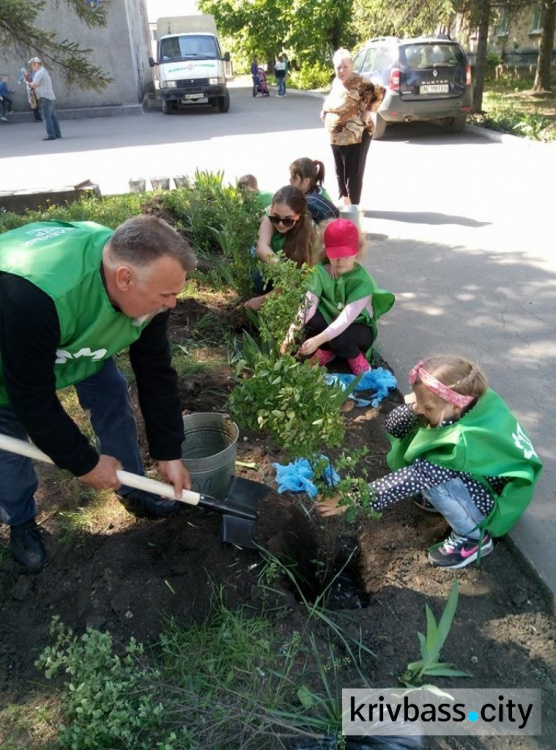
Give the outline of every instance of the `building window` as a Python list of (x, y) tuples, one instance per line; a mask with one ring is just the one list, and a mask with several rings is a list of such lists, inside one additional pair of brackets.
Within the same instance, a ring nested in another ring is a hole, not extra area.
[(499, 16), (498, 23), (495, 29), (495, 35), (499, 37), (503, 36), (507, 36), (509, 32), (510, 21), (510, 17), (509, 13), (507, 9), (501, 9)]
[(542, 33), (542, 5), (539, 5), (534, 8), (532, 15), (532, 18), (530, 27), (529, 34), (538, 34)]

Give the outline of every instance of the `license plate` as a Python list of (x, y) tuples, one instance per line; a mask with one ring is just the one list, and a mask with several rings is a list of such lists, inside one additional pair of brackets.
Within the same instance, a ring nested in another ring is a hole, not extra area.
[(184, 99), (186, 100), (199, 99), (204, 98), (205, 95), (202, 93), (196, 93), (192, 94), (184, 95)]
[(420, 94), (446, 93), (449, 93), (449, 84), (427, 84), (425, 85), (420, 85), (419, 90)]

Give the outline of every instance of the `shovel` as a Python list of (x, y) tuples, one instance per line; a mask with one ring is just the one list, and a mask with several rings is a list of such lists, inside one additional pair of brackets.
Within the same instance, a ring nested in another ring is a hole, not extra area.
[[(260, 548), (252, 538), (257, 517), (257, 504), (272, 490), (268, 486), (243, 478), (232, 476), (226, 497), (223, 501), (188, 490), (182, 490), (182, 498), (176, 498), (173, 486), (147, 477), (124, 471), (116, 471), (119, 481), (124, 485), (182, 502), (188, 505), (210, 509), (222, 515), (222, 541), (240, 546), (255, 549)], [(0, 434), (0, 449), (47, 463), (53, 464), (53, 460), (31, 443), (8, 436)]]

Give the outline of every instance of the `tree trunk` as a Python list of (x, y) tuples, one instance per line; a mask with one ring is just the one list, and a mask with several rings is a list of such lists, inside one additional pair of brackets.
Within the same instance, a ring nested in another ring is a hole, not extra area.
[(554, 42), (554, 35), (556, 27), (556, 0), (545, 0), (541, 17), (542, 33), (539, 49), (539, 53), (533, 91), (539, 93), (552, 91), (550, 86), (552, 53)]
[(486, 65), (488, 38), (491, 8), (491, 0), (482, 0), (479, 4), (478, 31), (478, 36), (474, 75), (473, 100), (472, 109), (473, 113), (478, 114), (482, 112), (482, 104), (484, 89), (484, 82), (486, 70)]

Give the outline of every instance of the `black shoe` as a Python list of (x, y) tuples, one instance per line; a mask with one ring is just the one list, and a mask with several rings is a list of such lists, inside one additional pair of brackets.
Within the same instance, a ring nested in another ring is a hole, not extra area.
[(432, 513), (439, 514), (439, 511), (420, 493), (412, 498), (415, 505), (422, 510)]
[(40, 528), (33, 519), (10, 528), (10, 550), (15, 560), (26, 568), (27, 573), (36, 573), (41, 570), (45, 563), (47, 558), (46, 550), (42, 541)]
[(46, 141), (56, 140), (56, 138), (54, 137), (46, 137), (41, 140)]
[(142, 490), (133, 490), (124, 495), (117, 494), (120, 501), (128, 511), (138, 517), (155, 518), (171, 515), (179, 509), (180, 503), (174, 500), (162, 498)]

